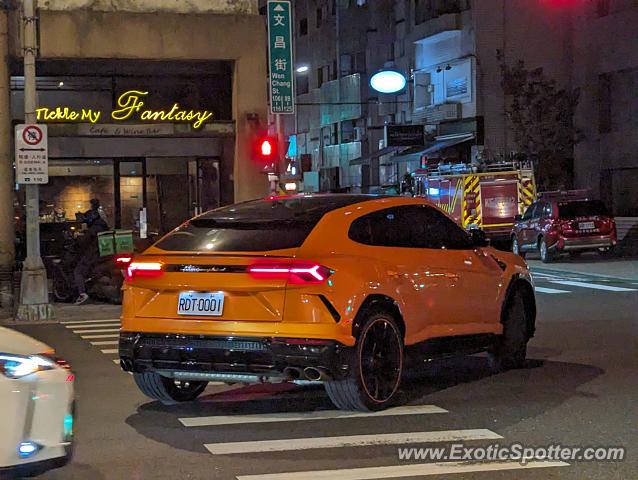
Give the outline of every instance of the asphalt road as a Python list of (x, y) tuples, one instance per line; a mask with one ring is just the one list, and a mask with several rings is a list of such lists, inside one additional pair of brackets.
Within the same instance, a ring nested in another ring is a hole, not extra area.
[[(475, 356), (431, 364), (404, 383), (402, 394), (411, 410), (399, 409), (383, 415), (360, 416), (335, 412), (321, 387), (300, 387), (288, 384), (240, 387), (210, 386), (200, 401), (189, 405), (168, 407), (146, 399), (136, 388), (130, 375), (122, 372), (115, 363), (118, 320), (89, 323), (67, 319), (65, 324), (22, 327), (18, 329), (49, 343), (72, 364), (77, 374), (78, 415), (76, 456), (70, 466), (42, 475), (46, 479), (221, 479), (262, 480), (288, 479), (425, 478), (498, 479), (630, 479), (638, 477), (638, 401), (638, 281), (580, 274), (559, 274), (537, 270), (535, 276), (538, 308), (537, 335), (530, 343), (528, 368), (497, 375), (489, 374), (484, 356)], [(568, 446), (625, 446), (627, 458), (621, 462), (570, 461), (554, 464), (536, 462), (525, 468), (517, 462), (499, 463), (488, 461), (432, 465), (432, 461), (399, 460), (397, 448), (447, 446), (463, 436), (466, 446), (478, 447), (492, 444), (542, 447), (557, 443)]]

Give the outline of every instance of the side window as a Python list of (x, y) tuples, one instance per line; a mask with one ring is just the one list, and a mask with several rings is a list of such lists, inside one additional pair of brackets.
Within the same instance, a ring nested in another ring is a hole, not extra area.
[(466, 233), (457, 225), (445, 215), (430, 207), (423, 205), (406, 206), (386, 209), (361, 217), (353, 222), (349, 231), (349, 236), (353, 241), (369, 245), (393, 247), (443, 249), (472, 249), (471, 243)]
[(524, 220), (529, 220), (531, 219), (535, 209), (536, 209), (537, 203), (533, 203), (533, 204), (529, 206), (527, 210), (525, 212), (522, 218)]
[(553, 214), (552, 204), (550, 203), (546, 203), (544, 209), (543, 213), (543, 217), (547, 218), (551, 218)]

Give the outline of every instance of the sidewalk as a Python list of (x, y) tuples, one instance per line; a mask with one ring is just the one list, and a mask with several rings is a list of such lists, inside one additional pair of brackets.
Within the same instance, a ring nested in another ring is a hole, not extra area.
[(638, 257), (620, 258), (613, 258), (611, 259), (603, 258), (595, 254), (584, 254), (577, 258), (563, 257), (549, 264), (543, 264), (540, 260), (532, 259), (528, 259), (527, 262), (532, 270), (541, 271), (549, 271), (567, 273), (576, 273), (596, 276), (613, 277), (625, 280), (638, 282)]
[[(53, 307), (55, 312), (55, 319), (49, 322), (38, 322), (38, 324), (49, 323), (57, 323), (61, 321), (89, 320), (93, 319), (98, 320), (115, 319), (119, 319), (121, 309), (121, 305), (103, 304), (99, 303), (76, 306), (71, 304), (53, 303)], [(0, 310), (0, 324), (15, 324), (12, 315), (7, 310)]]

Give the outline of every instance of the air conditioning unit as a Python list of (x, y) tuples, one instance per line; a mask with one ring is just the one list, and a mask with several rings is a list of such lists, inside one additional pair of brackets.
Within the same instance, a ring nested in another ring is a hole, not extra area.
[(461, 104), (457, 103), (447, 103), (439, 105), (431, 106), (426, 108), (424, 117), (428, 123), (432, 123), (451, 120), (456, 120), (460, 118), (461, 110)]
[(354, 127), (354, 141), (363, 141), (365, 136), (365, 131), (364, 127)]

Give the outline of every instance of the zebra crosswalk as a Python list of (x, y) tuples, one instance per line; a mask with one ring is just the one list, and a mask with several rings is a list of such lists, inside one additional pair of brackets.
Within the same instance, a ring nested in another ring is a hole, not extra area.
[(585, 275), (565, 273), (566, 274), (540, 272), (532, 270), (532, 274), (535, 284), (535, 291), (540, 294), (568, 294), (587, 291), (587, 290), (611, 292), (634, 292), (638, 291), (635, 285), (613, 277), (590, 277)]
[[(267, 453), (271, 455), (305, 455), (299, 451), (336, 449), (351, 459), (357, 458), (356, 449), (363, 447), (375, 448), (392, 446), (398, 450), (409, 445), (446, 446), (462, 444), (486, 448), (491, 445), (507, 443), (507, 439), (499, 433), (487, 428), (474, 428), (423, 430), (415, 429), (414, 425), (422, 425), (426, 423), (423, 417), (429, 415), (447, 415), (449, 411), (436, 405), (421, 405), (397, 407), (379, 412), (352, 412), (327, 410), (308, 412), (269, 413), (178, 418), (179, 423), (186, 429), (197, 428), (197, 438), (209, 454), (216, 456), (235, 455), (237, 465), (242, 465), (241, 458), (251, 459), (253, 455)], [(348, 462), (347, 467), (340, 469), (272, 472), (236, 474), (236, 480), (326, 480), (336, 478), (348, 480), (365, 480), (429, 476), (453, 474), (524, 470), (529, 469), (567, 467), (568, 463), (560, 461), (541, 461), (535, 458), (524, 464), (513, 459), (460, 461), (448, 458), (425, 463), (403, 462), (398, 452), (394, 464), (376, 466), (358, 465)], [(241, 429), (245, 425), (254, 432), (276, 432), (277, 437), (283, 432), (306, 431), (310, 434), (302, 436), (287, 433), (284, 438), (261, 438), (244, 441), (218, 441), (227, 438), (227, 428)], [(271, 424), (279, 422), (322, 422), (321, 435), (312, 435), (313, 429), (302, 430), (293, 428), (261, 429), (259, 424)], [(396, 416), (390, 420), (398, 425), (398, 418), (404, 418), (405, 431), (387, 433), (382, 430), (380, 419)], [(379, 432), (370, 432), (370, 426), (379, 426)], [(352, 430), (355, 426), (367, 432), (362, 434)], [(314, 458), (325, 459), (331, 456), (316, 454)], [(332, 431), (339, 434), (329, 436), (325, 433)], [(348, 424), (353, 419), (360, 420), (355, 424)], [(519, 471), (514, 478), (523, 478)], [(343, 435), (344, 429), (349, 434)]]
[(83, 340), (87, 340), (89, 344), (99, 349), (101, 353), (111, 357), (114, 364), (119, 365), (118, 349), (116, 348), (118, 344), (120, 321), (119, 319), (103, 319), (95, 320), (79, 320), (61, 321), (60, 324), (74, 333), (79, 335)]

